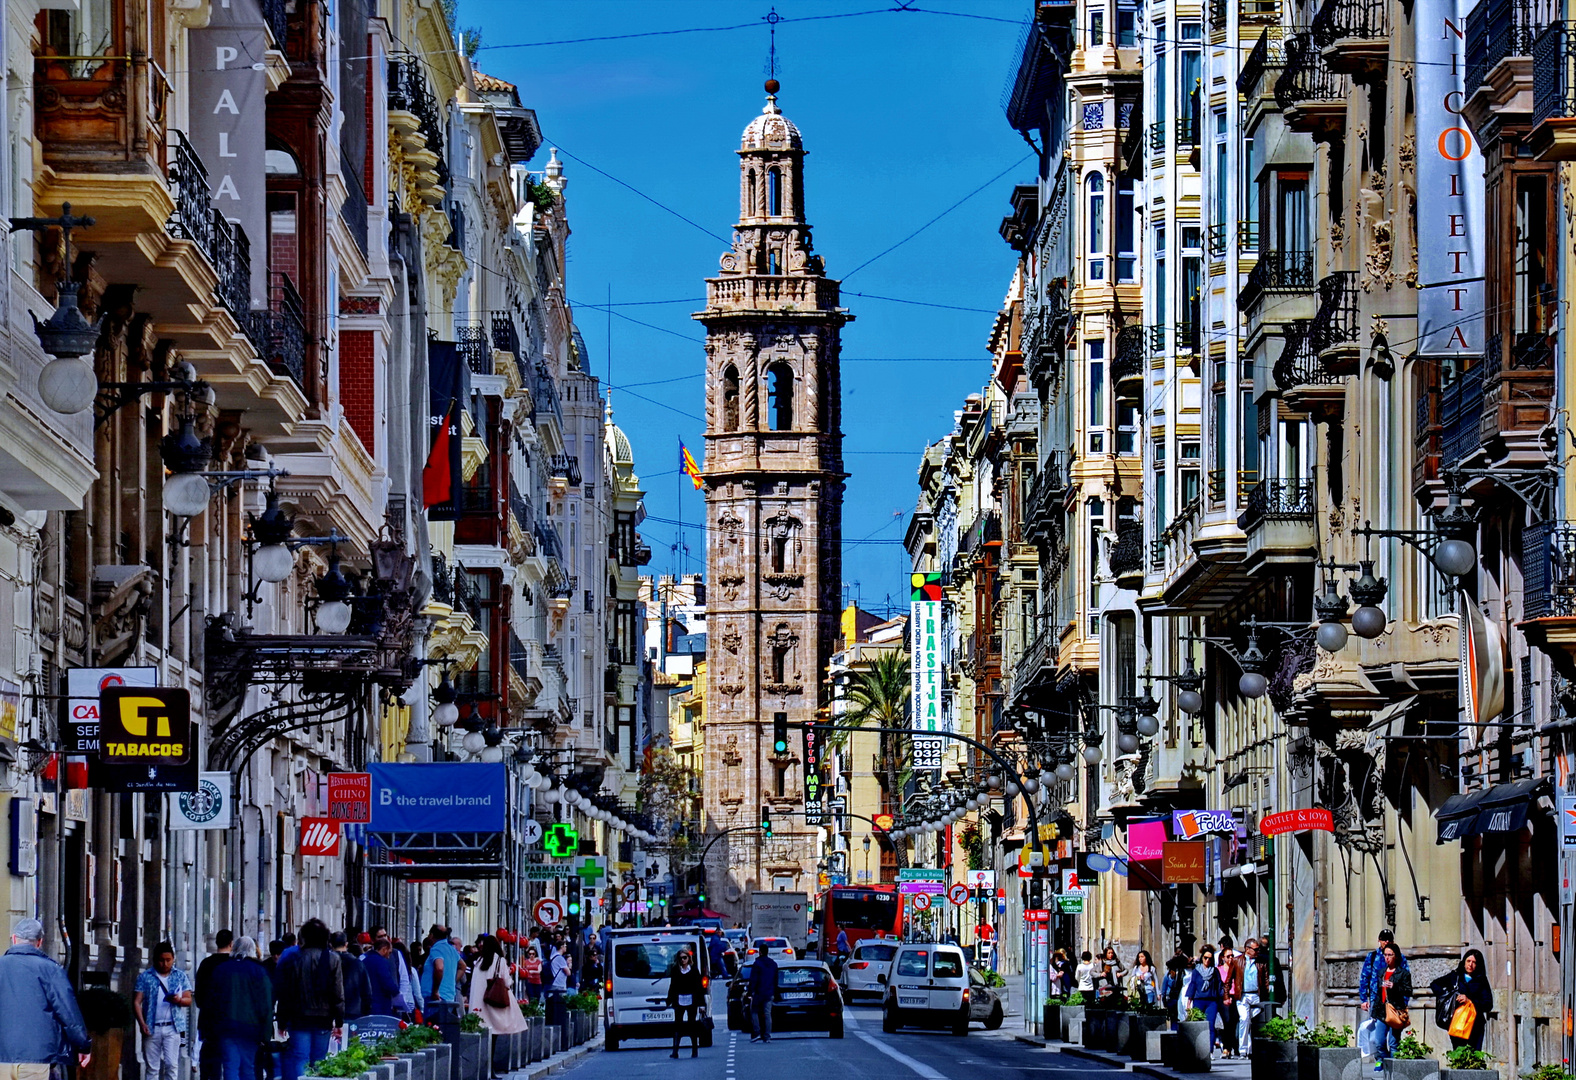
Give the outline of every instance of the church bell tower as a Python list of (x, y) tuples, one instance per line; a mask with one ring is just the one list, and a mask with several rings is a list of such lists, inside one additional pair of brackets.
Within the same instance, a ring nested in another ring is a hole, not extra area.
[(825, 670), (837, 643), (841, 587), (841, 507), (844, 483), (839, 376), (840, 329), (854, 317), (839, 306), (839, 283), (825, 276), (822, 258), (813, 252), (806, 210), (803, 143), (799, 131), (776, 105), (777, 82), (770, 80), (764, 110), (745, 128), (740, 149), (740, 211), (731, 250), (722, 255), (719, 276), (707, 280), (707, 308), (694, 316), (707, 330), (706, 482), (708, 623), (704, 790), (708, 833), (757, 825), (764, 810), (771, 817), (772, 832), (744, 831), (719, 839), (707, 857), (710, 903), (745, 919), (752, 890), (816, 892), (819, 830), (805, 825), (805, 755), (800, 728), (790, 726), (787, 750), (774, 748), (773, 722), (813, 723), (825, 696)]

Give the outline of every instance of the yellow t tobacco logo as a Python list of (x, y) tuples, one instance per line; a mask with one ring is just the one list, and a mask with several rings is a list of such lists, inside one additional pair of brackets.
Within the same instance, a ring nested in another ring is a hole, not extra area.
[(156, 721), (155, 737), (167, 737), (171, 736), (170, 718), (166, 702), (159, 698), (140, 696), (129, 696), (119, 699), (120, 724), (127, 734), (138, 737), (148, 737), (150, 721)]

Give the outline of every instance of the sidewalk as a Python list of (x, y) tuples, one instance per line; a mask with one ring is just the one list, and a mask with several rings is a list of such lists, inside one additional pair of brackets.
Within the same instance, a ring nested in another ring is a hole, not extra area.
[(1184, 1077), (1210, 1075), (1236, 1080), (1248, 1080), (1251, 1075), (1250, 1060), (1245, 1057), (1212, 1060), (1210, 1074), (1183, 1073), (1156, 1063), (1135, 1063), (1125, 1055), (1113, 1052), (1088, 1050), (1077, 1044), (1064, 1043), (1057, 1039), (1047, 1040), (1042, 1036), (1030, 1034), (1017, 1034), (1016, 1040), (1031, 1046), (1041, 1048), (1073, 1058), (1101, 1063), (1133, 1074), (1160, 1080), (1179, 1080)]
[(604, 1034), (600, 1029), (597, 1034), (588, 1041), (580, 1045), (558, 1053), (549, 1058), (531, 1064), (526, 1067), (500, 1076), (496, 1080), (531, 1080), (561, 1071), (578, 1063), (591, 1052), (603, 1050)]

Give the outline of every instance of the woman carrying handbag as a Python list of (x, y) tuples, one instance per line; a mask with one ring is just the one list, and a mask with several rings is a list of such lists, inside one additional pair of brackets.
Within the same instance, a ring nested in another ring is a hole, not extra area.
[(490, 934), (482, 937), (482, 944), (472, 974), (467, 1002), (469, 1010), (480, 1015), (485, 1026), (494, 1035), (508, 1034), (526, 1030), (528, 1022), (520, 1010), (513, 991), (511, 967), (503, 955), (498, 939)]
[(1384, 968), (1379, 974), (1379, 992), (1374, 1000), (1371, 1012), (1372, 1018), (1379, 1022), (1381, 1038), (1377, 1050), (1374, 1072), (1383, 1072), (1383, 1060), (1393, 1055), (1399, 1044), (1402, 1034), (1410, 1024), (1408, 1005), (1412, 992), (1410, 971), (1398, 947), (1392, 941), (1383, 945)]
[(1448, 1027), (1452, 1049), (1468, 1047), (1481, 1052), (1487, 1015), (1493, 1008), (1493, 995), (1487, 979), (1485, 959), (1478, 949), (1470, 949), (1463, 955), (1454, 975), (1454, 993), (1450, 1003), (1451, 1015)]

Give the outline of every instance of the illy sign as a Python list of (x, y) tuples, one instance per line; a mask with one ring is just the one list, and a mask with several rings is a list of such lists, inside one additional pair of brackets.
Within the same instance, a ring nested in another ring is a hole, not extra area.
[(333, 857), (339, 854), (340, 831), (338, 823), (326, 818), (304, 818), (302, 822), (302, 827), (298, 851), (303, 856)]

